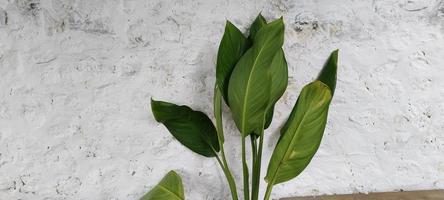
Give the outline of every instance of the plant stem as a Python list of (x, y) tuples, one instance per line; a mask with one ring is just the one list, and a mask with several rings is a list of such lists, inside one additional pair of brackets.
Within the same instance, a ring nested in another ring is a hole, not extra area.
[(259, 178), (255, 176), (257, 175), (256, 174), (255, 170), (257, 163), (257, 151), (258, 153), (257, 144), (257, 139), (254, 133), (250, 135), (252, 150), (252, 158), (253, 156), (252, 163), (253, 168), (252, 171), (252, 185), (251, 192), (252, 196), (251, 199), (254, 200), (255, 198), (258, 199), (255, 196), (256, 191), (258, 188), (256, 184), (258, 182), (255, 180)]
[[(216, 158), (223, 171), (229, 185), (232, 197), (233, 200), (238, 200), (237, 190), (235, 182), (233, 177), (229, 169), (225, 163), (225, 166), (222, 162), (226, 163), (226, 161), (221, 161), (221, 159), (216, 154)], [(222, 155), (222, 159), (225, 160), (224, 155)], [(221, 151), (223, 152), (222, 148)]]
[(224, 144), (224, 137), (222, 119), (222, 114), (221, 103), (222, 95), (216, 83), (215, 87), (214, 96), (214, 115), (216, 119), (216, 125), (218, 140), (219, 145), (222, 158), (222, 163), (221, 161), (214, 148), (213, 150), (216, 155), (216, 157), (225, 175), (230, 188), (231, 193), (232, 197), (233, 200), (238, 200), (237, 187), (228, 165), (225, 154), (224, 147), (223, 142)]
[(249, 200), (249, 175), (248, 166), (246, 160), (246, 156), (245, 141), (245, 137), (242, 136), (242, 157), (243, 175), (243, 182), (244, 196), (244, 200)]
[(251, 135), (250, 136), (252, 151), (252, 166), (254, 167), (256, 161), (257, 155), (257, 141), (255, 137)]
[(252, 164), (253, 168), (254, 168), (257, 157), (257, 141), (255, 137), (255, 136), (250, 135), (250, 138), (252, 150)]
[(264, 200), (269, 200), (272, 190), (273, 187), (276, 179), (276, 178), (275, 174), (267, 184), (267, 186), (266, 191), (264, 196)]
[(273, 186), (273, 184), (272, 183), (268, 183), (266, 191), (264, 198), (264, 200), (269, 200)]
[(261, 162), (263, 145), (264, 131), (262, 128), (259, 138), (259, 146), (256, 154), (257, 158), (255, 160), (253, 168), (252, 193), (252, 200), (258, 200), (259, 190), (260, 185), (261, 167)]
[(228, 182), (233, 200), (238, 200), (238, 197), (236, 184), (233, 177), (228, 165), (225, 154), (223, 144), (220, 144), (220, 147), (222, 159), (223, 165), (225, 166), (224, 169), (223, 169)]

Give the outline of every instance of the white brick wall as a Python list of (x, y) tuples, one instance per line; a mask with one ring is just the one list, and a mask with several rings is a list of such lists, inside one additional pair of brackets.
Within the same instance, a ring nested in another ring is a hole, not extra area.
[[(274, 188), (274, 197), (301, 195), (444, 188), (444, 0), (299, 1), (283, 0), (264, 1), (212, 0), (106, 0), (0, 0), (0, 199), (137, 199), (171, 169), (177, 170), (183, 177), (188, 199), (229, 199), (228, 188), (215, 160), (203, 158), (187, 150), (171, 137), (165, 128), (154, 121), (149, 108), (149, 98), (154, 98), (187, 105), (212, 115), (212, 98), (217, 48), (227, 18), (244, 31), (260, 11), (270, 20), (284, 15), (286, 26), (285, 51), (289, 65), (290, 81), (287, 91), (278, 103), (273, 124), (267, 134), (264, 156), (264, 171), (277, 137), (277, 131), (288, 115), (302, 86), (314, 78), (331, 50), (340, 49), (340, 64), (337, 87), (324, 139), (319, 152), (305, 172), (296, 179)], [(239, 186), (241, 185), (239, 136), (226, 110), (226, 149)]]

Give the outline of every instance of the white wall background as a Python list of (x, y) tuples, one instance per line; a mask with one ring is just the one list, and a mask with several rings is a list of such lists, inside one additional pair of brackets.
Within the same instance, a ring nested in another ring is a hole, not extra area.
[[(273, 124), (267, 134), (264, 156), (264, 169), (276, 141), (278, 127), (285, 121), (303, 85), (314, 79), (329, 53), (336, 48), (340, 49), (338, 83), (324, 139), (318, 153), (306, 171), (296, 179), (275, 187), (273, 197), (324, 194), (444, 188), (444, 0), (375, 0), (371, 1), (285, 0), (262, 1), (214, 0), (113, 0), (0, 0), (0, 199), (137, 199), (154, 185), (168, 171), (173, 169), (182, 175), (188, 199), (229, 199), (228, 188), (215, 160), (203, 158), (187, 150), (171, 137), (165, 128), (154, 121), (149, 106), (150, 97), (187, 105), (212, 115), (212, 97), (217, 49), (227, 18), (244, 31), (261, 10), (268, 20), (284, 16), (286, 26), (285, 50), (290, 69), (289, 87), (277, 107)], [(227, 134), (226, 149), (240, 187), (241, 184), (239, 137), (227, 113)]]

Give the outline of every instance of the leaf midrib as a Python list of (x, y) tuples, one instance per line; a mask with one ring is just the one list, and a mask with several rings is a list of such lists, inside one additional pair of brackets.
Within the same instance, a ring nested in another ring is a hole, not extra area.
[(169, 193), (173, 195), (180, 200), (185, 200), (182, 198), (177, 194), (171, 191), (167, 188), (161, 185), (158, 185), (160, 188)]

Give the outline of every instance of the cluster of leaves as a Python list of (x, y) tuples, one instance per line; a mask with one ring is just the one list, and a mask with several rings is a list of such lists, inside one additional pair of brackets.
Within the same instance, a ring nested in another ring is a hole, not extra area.
[[(215, 90), (214, 95), (214, 111), (215, 125), (205, 113), (194, 110), (187, 106), (181, 106), (167, 102), (151, 100), (151, 108), (156, 121), (164, 124), (171, 134), (181, 143), (196, 153), (206, 157), (215, 157), (220, 165), (230, 188), (232, 199), (237, 200), (238, 196), (236, 184), (225, 157), (224, 146), (224, 137), (222, 121), (222, 100), (229, 107), (234, 121), (240, 133), (242, 144), (243, 187), (243, 200), (257, 200), (259, 195), (261, 163), (264, 133), (271, 123), (275, 105), (285, 91), (288, 83), (288, 67), (282, 47), (284, 42), (284, 25), (282, 17), (269, 23), (260, 14), (251, 25), (248, 38), (229, 21), (227, 21), (224, 34), (220, 44), (217, 57)], [(299, 97), (287, 121), (281, 129), (281, 134), (270, 159), (265, 179), (267, 186), (264, 199), (268, 200), (273, 186), (296, 177), (307, 167), (320, 145), (327, 119), (328, 110), (335, 89), (338, 51), (336, 49), (329, 57), (317, 79), (303, 87)], [(161, 182), (141, 199), (147, 200), (184, 200), (184, 194), (181, 179), (175, 172), (170, 171)], [(252, 174), (250, 187), (250, 173), (247, 162), (245, 141), (248, 136), (251, 142)]]

